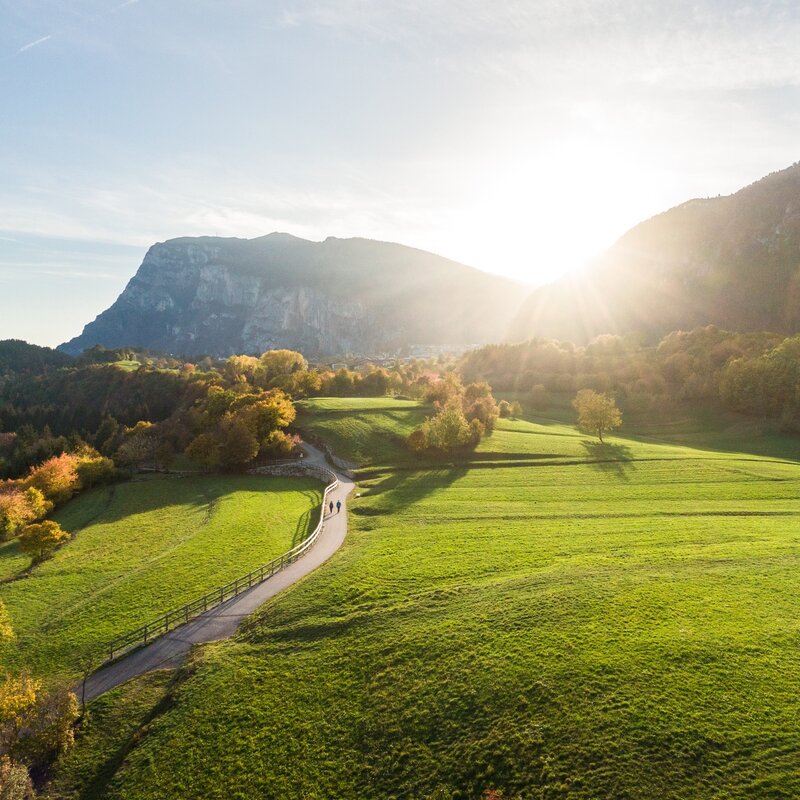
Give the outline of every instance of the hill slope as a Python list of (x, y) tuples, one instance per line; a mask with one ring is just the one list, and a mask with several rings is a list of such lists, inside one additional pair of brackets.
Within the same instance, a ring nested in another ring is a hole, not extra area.
[[(210, 797), (363, 798), (479, 798), (487, 787), (502, 790), (507, 798), (626, 798), (630, 800), (795, 797), (800, 791), (796, 753), (800, 744), (797, 631), (800, 464), (612, 437), (603, 448), (567, 425), (502, 420), (487, 444), (496, 452), (494, 464), (369, 469), (351, 502), (348, 541), (326, 567), (263, 607), (234, 641), (201, 648), (163, 703), (152, 697), (153, 680), (131, 685), (99, 706), (101, 725), (82, 739), (60, 777), (61, 785), (83, 785), (72, 797), (89, 797), (76, 765), (98, 762), (112, 740), (124, 756), (103, 773), (93, 796), (131, 800)], [(149, 702), (147, 734), (118, 730), (123, 707)], [(386, 404), (350, 401), (350, 414), (368, 425)], [(339, 440), (351, 435), (353, 420), (342, 415)], [(329, 428), (334, 425), (332, 403), (321, 406)], [(378, 447), (386, 416), (372, 440)]]
[(280, 233), (255, 239), (183, 238), (152, 246), (138, 271), (116, 302), (61, 349), (73, 355), (98, 343), (108, 347), (141, 346), (181, 355), (251, 353), (286, 347), (312, 356), (351, 353), (372, 353), (412, 344), (469, 344), (501, 339), (521, 302), (519, 285), (429, 253), (395, 244), (359, 239), (335, 239), (313, 242)]
[(525, 303), (511, 329), (511, 339), (520, 340), (540, 336), (583, 342), (597, 334), (639, 332), (653, 339), (673, 330), (711, 324), (738, 331), (768, 330), (788, 334), (800, 331), (800, 163), (773, 174), (730, 196), (688, 202), (638, 225), (622, 237), (592, 268), (535, 291)]

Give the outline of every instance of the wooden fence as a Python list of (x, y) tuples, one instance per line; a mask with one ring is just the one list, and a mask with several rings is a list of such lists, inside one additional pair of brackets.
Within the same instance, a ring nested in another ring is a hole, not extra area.
[(292, 461), (260, 467), (251, 471), (260, 474), (298, 476), (310, 475), (322, 480), (327, 484), (323, 496), (319, 522), (312, 533), (303, 541), (282, 555), (245, 575), (198, 598), (178, 608), (169, 611), (157, 619), (112, 640), (108, 645), (106, 664), (184, 624), (206, 611), (219, 605), (264, 581), (306, 553), (322, 532), (326, 505), (330, 493), (338, 487), (339, 483), (334, 473), (315, 464)]

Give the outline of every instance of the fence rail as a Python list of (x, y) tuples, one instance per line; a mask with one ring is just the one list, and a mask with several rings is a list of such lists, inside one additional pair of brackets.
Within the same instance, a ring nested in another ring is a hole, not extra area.
[(323, 496), (319, 521), (313, 532), (303, 541), (285, 553), (245, 575), (177, 608), (138, 628), (114, 639), (109, 643), (106, 664), (186, 623), (200, 614), (219, 605), (264, 581), (303, 555), (313, 545), (323, 529), (326, 505), (330, 493), (338, 487), (339, 483), (334, 473), (315, 464), (293, 461), (277, 463), (255, 469), (251, 471), (258, 474), (298, 476), (312, 475), (327, 483)]

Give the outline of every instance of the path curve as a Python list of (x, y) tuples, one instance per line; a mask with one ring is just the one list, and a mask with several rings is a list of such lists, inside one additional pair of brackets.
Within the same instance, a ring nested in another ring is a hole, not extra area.
[(316, 464), (336, 473), (340, 485), (328, 496), (333, 502), (342, 501), (342, 511), (326, 515), (321, 535), (306, 554), (265, 581), (164, 635), (148, 645), (131, 653), (91, 674), (85, 682), (85, 692), (81, 685), (75, 691), (86, 703), (134, 677), (159, 669), (178, 667), (194, 645), (225, 639), (233, 635), (243, 620), (269, 599), (300, 580), (326, 562), (343, 544), (347, 531), (347, 510), (346, 499), (355, 486), (353, 480), (338, 470), (332, 469), (319, 449), (304, 443), (305, 462)]

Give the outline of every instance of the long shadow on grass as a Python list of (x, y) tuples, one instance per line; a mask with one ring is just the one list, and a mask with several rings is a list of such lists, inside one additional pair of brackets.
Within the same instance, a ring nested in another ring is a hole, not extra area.
[(367, 497), (372, 498), (380, 497), (379, 501), (367, 506), (361, 505), (355, 508), (353, 513), (367, 516), (372, 515), (385, 515), (399, 512), (423, 499), (437, 490), (447, 488), (469, 471), (467, 465), (451, 465), (437, 467), (433, 465), (422, 472), (390, 472), (381, 480), (369, 487)]
[(316, 523), (319, 518), (320, 508), (318, 502), (319, 498), (319, 494), (312, 491), (308, 491), (303, 493), (308, 500), (310, 508), (300, 516), (296, 528), (292, 541), (292, 546), (296, 546), (306, 539), (312, 532)]
[[(211, 473), (187, 478), (177, 476), (143, 480), (134, 480), (118, 485), (115, 501), (92, 521), (115, 522), (131, 516), (154, 511), (174, 505), (203, 508), (210, 512), (205, 521), (210, 521), (217, 503), (226, 496), (239, 489), (254, 490), (261, 488), (267, 491), (279, 484), (283, 490), (298, 489), (297, 483), (312, 479), (270, 477)], [(80, 503), (82, 499), (80, 495), (63, 508), (65, 512), (74, 503)]]
[(630, 481), (628, 473), (636, 469), (631, 450), (627, 445), (583, 440), (581, 444), (590, 459), (588, 466), (596, 468), (626, 482)]
[(77, 800), (97, 800), (105, 796), (112, 781), (133, 749), (139, 745), (146, 734), (148, 726), (165, 713), (174, 705), (174, 696), (175, 688), (187, 677), (184, 672), (180, 671), (171, 680), (164, 693), (154, 706), (145, 712), (140, 719), (137, 729), (99, 766), (80, 792)]

